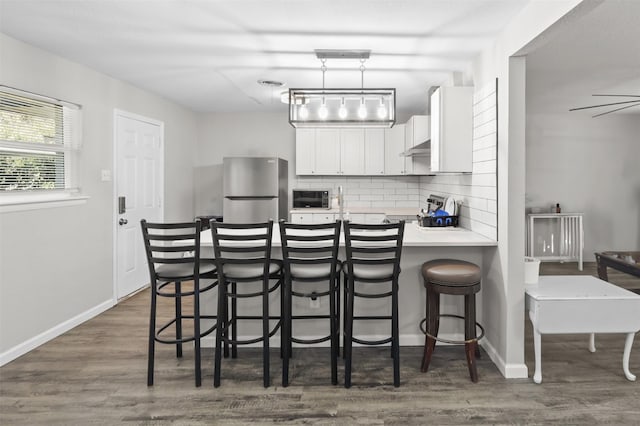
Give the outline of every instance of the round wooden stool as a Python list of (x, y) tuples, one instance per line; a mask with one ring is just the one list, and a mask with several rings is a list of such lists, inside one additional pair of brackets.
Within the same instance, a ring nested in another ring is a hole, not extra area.
[[(475, 312), (475, 294), (481, 290), (481, 270), (477, 265), (465, 261), (453, 259), (440, 259), (426, 262), (422, 266), (422, 274), (426, 291), (426, 317), (421, 324), (421, 328), (425, 335), (425, 343), (421, 371), (427, 372), (435, 347), (436, 341), (454, 344), (464, 344), (470, 376), (473, 383), (478, 381), (477, 370), (475, 360), (480, 354), (477, 341), (484, 336), (484, 330), (480, 324), (476, 323)], [(465, 341), (453, 341), (437, 337), (440, 317), (454, 317), (464, 319), (465, 325)], [(465, 309), (464, 317), (456, 315), (440, 314), (440, 294), (457, 295), (465, 295), (464, 305)], [(476, 335), (476, 326), (481, 329), (481, 336)], [(426, 322), (426, 330), (422, 327)]]

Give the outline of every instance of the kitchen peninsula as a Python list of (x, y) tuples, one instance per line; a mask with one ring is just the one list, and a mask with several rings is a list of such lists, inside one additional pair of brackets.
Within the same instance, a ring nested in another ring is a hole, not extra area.
[[(425, 314), (425, 303), (426, 293), (422, 282), (421, 267), (425, 261), (442, 258), (450, 258), (470, 261), (483, 268), (483, 280), (487, 275), (487, 271), (483, 267), (485, 256), (490, 256), (495, 250), (497, 242), (479, 234), (462, 228), (421, 228), (414, 222), (407, 222), (405, 226), (401, 264), (399, 299), (400, 313), (400, 345), (405, 346), (420, 346), (424, 344), (424, 337), (419, 328), (419, 324)], [(439, 335), (446, 338), (460, 339), (463, 334), (462, 324), (453, 320), (443, 319)], [(451, 296), (441, 296), (441, 312), (463, 315), (463, 306), (459, 299)], [(300, 332), (310, 337), (326, 334), (322, 324), (301, 324)], [(367, 338), (376, 338), (376, 323), (359, 325), (355, 332)], [(210, 231), (204, 231), (201, 239), (203, 258), (212, 253), (212, 237)], [(391, 304), (381, 300), (375, 304), (371, 303), (364, 308), (380, 314), (390, 313)], [(279, 258), (281, 245), (278, 225), (274, 224), (272, 257)], [(477, 319), (482, 324), (483, 312), (482, 290), (477, 301)], [(279, 296), (272, 294), (271, 310), (277, 314), (279, 310)], [(241, 331), (247, 335), (259, 334), (258, 328), (250, 329), (249, 325)], [(217, 306), (213, 300), (203, 300), (203, 310)], [(295, 309), (314, 310), (301, 300)], [(344, 260), (344, 238), (341, 237), (339, 258)], [(326, 309), (328, 302), (327, 297), (320, 297), (320, 309)], [(261, 309), (257, 301), (254, 309)], [(214, 342), (208, 341), (206, 345), (211, 346)]]

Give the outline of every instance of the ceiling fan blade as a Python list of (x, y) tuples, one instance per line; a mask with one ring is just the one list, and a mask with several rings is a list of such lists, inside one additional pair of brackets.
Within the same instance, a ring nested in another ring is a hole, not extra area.
[(618, 111), (633, 107), (638, 106), (640, 106), (640, 101), (636, 101), (636, 103), (632, 105), (629, 105), (615, 109), (602, 113), (592, 116), (592, 118), (594, 118), (608, 114)]
[(609, 97), (635, 97), (640, 98), (640, 95), (627, 95), (629, 94), (621, 95), (602, 94), (592, 94), (592, 96)]
[(568, 110), (570, 111), (574, 111), (586, 109), (601, 107), (605, 106), (609, 106), (625, 104), (640, 102), (638, 100), (634, 100), (632, 101), (626, 101), (611, 103), (596, 105), (583, 107), (573, 108)]

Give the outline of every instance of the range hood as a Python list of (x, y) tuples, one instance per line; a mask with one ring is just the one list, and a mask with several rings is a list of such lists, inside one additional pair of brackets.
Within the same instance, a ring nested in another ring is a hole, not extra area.
[(427, 140), (405, 151), (400, 153), (400, 156), (410, 157), (417, 156), (430, 156), (431, 150), (431, 140)]

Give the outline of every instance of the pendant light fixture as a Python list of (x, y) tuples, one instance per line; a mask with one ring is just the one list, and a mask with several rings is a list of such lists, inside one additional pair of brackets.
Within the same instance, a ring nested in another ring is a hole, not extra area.
[[(364, 88), (364, 81), (365, 61), (370, 57), (370, 50), (315, 50), (316, 56), (322, 63), (322, 88), (296, 89), (289, 89), (289, 122), (295, 128), (310, 127), (391, 127), (395, 124), (395, 88), (380, 89), (376, 88)], [(361, 87), (350, 89), (329, 89), (325, 88), (326, 59), (360, 59)]]

